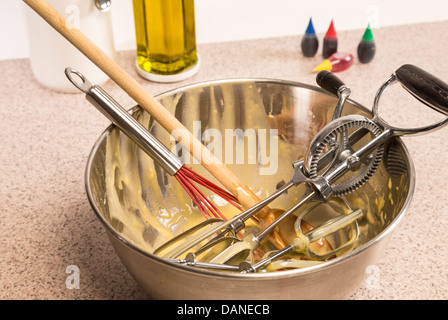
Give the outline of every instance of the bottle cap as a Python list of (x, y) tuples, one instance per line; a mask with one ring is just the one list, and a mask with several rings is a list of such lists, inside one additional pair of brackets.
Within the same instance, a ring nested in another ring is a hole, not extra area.
[(362, 40), (369, 41), (373, 40), (373, 36), (371, 28), (369, 23), (368, 26), (366, 29), (362, 38)]
[(309, 23), (306, 30), (305, 34), (315, 34), (315, 30), (312, 22), (312, 18), (310, 18)]
[(325, 59), (322, 63), (313, 69), (314, 72), (325, 70), (327, 70), (331, 71), (332, 69), (332, 64), (330, 60), (329, 59)]
[(334, 27), (333, 20), (331, 20), (331, 23), (326, 33), (325, 37), (336, 37), (337, 35), (337, 34)]

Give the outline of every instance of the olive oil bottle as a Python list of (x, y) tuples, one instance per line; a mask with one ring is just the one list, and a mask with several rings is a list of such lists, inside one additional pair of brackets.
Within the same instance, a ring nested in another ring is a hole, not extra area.
[(150, 80), (161, 82), (166, 82), (179, 81), (191, 76), (198, 71), (199, 64), (196, 46), (195, 23), (194, 0), (133, 0), (133, 4), (137, 49), (137, 69), (140, 75)]

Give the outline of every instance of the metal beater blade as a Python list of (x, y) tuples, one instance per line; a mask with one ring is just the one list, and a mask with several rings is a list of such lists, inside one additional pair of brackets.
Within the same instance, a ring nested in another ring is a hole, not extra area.
[(197, 261), (196, 255), (192, 253), (188, 253), (185, 259), (168, 259), (168, 261), (188, 266), (200, 268), (216, 270), (225, 271), (242, 271), (242, 269), (238, 266), (219, 264), (210, 263)]
[[(310, 257), (319, 260), (324, 260), (348, 248), (357, 242), (359, 234), (359, 229), (356, 220), (362, 217), (363, 213), (361, 209), (357, 209), (349, 214), (332, 219), (304, 234), (297, 232), (297, 235), (288, 246), (266, 258), (252, 265), (245, 261), (240, 264), (243, 273), (256, 272), (260, 270), (263, 267), (277, 259), (289, 253), (294, 253), (305, 254)], [(309, 248), (309, 244), (322, 238), (324, 238), (330, 234), (353, 223), (354, 223), (355, 235), (351, 240), (338, 248), (324, 255), (319, 255), (312, 252)]]

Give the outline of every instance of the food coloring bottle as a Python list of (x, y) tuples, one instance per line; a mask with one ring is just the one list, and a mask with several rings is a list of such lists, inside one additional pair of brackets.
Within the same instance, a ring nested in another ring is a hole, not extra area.
[(305, 57), (314, 57), (318, 49), (318, 42), (312, 21), (312, 19), (310, 18), (308, 26), (304, 35), (301, 42), (301, 46), (302, 52)]
[(323, 45), (323, 57), (326, 59), (336, 52), (337, 52), (338, 42), (337, 35), (334, 27), (333, 20), (332, 20), (324, 38)]
[(359, 60), (362, 63), (369, 63), (374, 57), (376, 50), (376, 46), (373, 37), (372, 31), (369, 24), (365, 31), (365, 32), (358, 46), (357, 52)]
[(334, 72), (338, 72), (343, 71), (347, 69), (353, 64), (354, 60), (353, 55), (349, 53), (341, 52), (336, 52), (327, 59), (323, 61), (320, 65), (313, 69), (313, 71), (317, 71), (328, 70)]

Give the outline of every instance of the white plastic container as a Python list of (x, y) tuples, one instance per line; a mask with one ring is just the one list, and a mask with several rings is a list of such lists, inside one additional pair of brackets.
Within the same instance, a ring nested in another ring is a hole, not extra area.
[[(42, 85), (56, 91), (65, 92), (79, 92), (69, 81), (66, 77), (64, 71), (66, 67), (70, 67), (81, 72), (95, 84), (101, 84), (108, 80), (108, 76), (97, 67), (56, 31), (33, 10), (24, 4), (28, 30), (31, 69), (35, 77)], [(96, 6), (94, 0), (48, 0), (46, 1), (65, 17), (73, 26), (78, 29), (107, 54), (115, 60), (115, 52), (110, 11), (100, 11)]]

